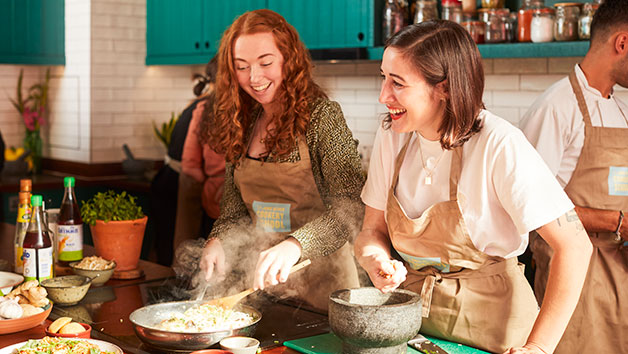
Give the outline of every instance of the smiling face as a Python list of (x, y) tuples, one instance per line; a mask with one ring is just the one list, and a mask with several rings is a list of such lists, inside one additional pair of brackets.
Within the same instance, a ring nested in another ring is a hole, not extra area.
[(275, 42), (273, 35), (269, 31), (264, 33), (248, 34), (242, 35), (237, 38), (233, 46), (234, 65), (239, 85), (242, 89), (263, 106), (265, 111), (272, 111), (272, 107), (279, 89), (283, 80), (282, 69), (284, 59)]
[(445, 103), (442, 85), (430, 86), (420, 74), (412, 68), (412, 63), (405, 58), (399, 50), (393, 47), (388, 47), (384, 52), (381, 68), (382, 83), (379, 102), (386, 105), (392, 120), (392, 130), (398, 133), (417, 131), (424, 137), (430, 140), (438, 140), (440, 136), (438, 130), (444, 115)]

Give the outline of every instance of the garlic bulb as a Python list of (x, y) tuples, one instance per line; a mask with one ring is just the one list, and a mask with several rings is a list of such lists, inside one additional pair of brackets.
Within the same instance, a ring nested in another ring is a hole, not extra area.
[(0, 302), (0, 317), (7, 319), (13, 319), (20, 318), (23, 313), (23, 309), (18, 303), (18, 298), (13, 298), (15, 299), (10, 299)]

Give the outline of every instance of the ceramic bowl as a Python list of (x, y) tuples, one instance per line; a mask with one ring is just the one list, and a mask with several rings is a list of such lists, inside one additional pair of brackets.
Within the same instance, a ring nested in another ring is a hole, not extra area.
[(80, 275), (90, 277), (92, 280), (92, 286), (100, 286), (107, 282), (111, 277), (114, 272), (116, 265), (115, 261), (113, 261), (113, 267), (105, 270), (98, 270), (82, 269), (75, 266), (80, 262), (73, 262), (69, 263), (70, 267), (76, 275)]
[(49, 332), (49, 326), (45, 328), (45, 332), (47, 336), (53, 337), (74, 338), (91, 338), (91, 332), (92, 328), (89, 324), (83, 323), (78, 323), (85, 328), (85, 331), (77, 333), (72, 334), (68, 334), (54, 333)]
[(68, 305), (73, 305), (79, 302), (86, 294), (91, 284), (91, 278), (86, 276), (78, 275), (67, 275), (44, 280), (40, 283), (48, 291), (48, 297), (57, 305), (67, 306)]
[(221, 340), (220, 343), (221, 348), (234, 354), (255, 354), (260, 344), (259, 340), (250, 337), (238, 336), (228, 337)]
[(24, 281), (24, 277), (20, 274), (8, 272), (3, 272), (3, 270), (0, 274), (0, 289), (1, 295), (5, 295), (9, 294), (12, 289), (16, 286), (20, 284)]
[(328, 315), (331, 329), (342, 341), (342, 352), (348, 354), (365, 354), (369, 353), (388, 354), (405, 354), (407, 349), (407, 341), (414, 337), (420, 330), (422, 310), (420, 295), (407, 290), (396, 290), (385, 294), (373, 287), (362, 288), (338, 290), (330, 295)]

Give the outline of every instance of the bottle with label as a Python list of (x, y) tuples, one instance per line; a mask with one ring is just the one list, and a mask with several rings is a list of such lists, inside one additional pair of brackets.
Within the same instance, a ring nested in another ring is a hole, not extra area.
[(22, 245), (29, 223), (31, 216), (31, 207), (30, 203), (31, 193), (27, 191), (21, 192), (17, 195), (19, 195), (18, 213), (16, 223), (16, 231), (14, 241), (14, 271), (19, 274), (23, 274), (22, 249)]
[(65, 264), (70, 262), (79, 260), (83, 258), (83, 223), (80, 215), (80, 211), (74, 191), (75, 181), (75, 177), (65, 177), (64, 180), (65, 193), (61, 205), (58, 220), (57, 230), (58, 246), (58, 258), (60, 263)]
[(31, 198), (32, 214), (22, 246), (23, 250), (23, 262), (24, 270), (23, 274), (26, 280), (38, 280), (39, 282), (53, 277), (53, 251), (52, 242), (48, 231), (44, 221), (45, 220), (42, 207), (42, 195), (33, 195)]

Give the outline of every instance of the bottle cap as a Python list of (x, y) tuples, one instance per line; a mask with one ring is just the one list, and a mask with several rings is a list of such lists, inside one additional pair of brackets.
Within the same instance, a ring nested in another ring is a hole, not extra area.
[(42, 205), (43, 198), (42, 195), (33, 195), (31, 198), (31, 203), (33, 207), (39, 206), (43, 206)]
[(64, 187), (74, 187), (75, 185), (75, 178), (73, 177), (64, 177)]
[(25, 192), (32, 192), (32, 180), (30, 179), (21, 179), (20, 182), (20, 191)]

